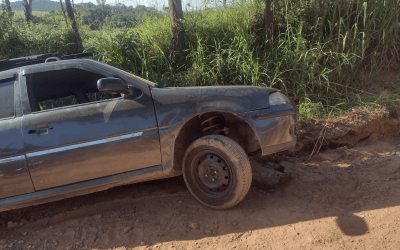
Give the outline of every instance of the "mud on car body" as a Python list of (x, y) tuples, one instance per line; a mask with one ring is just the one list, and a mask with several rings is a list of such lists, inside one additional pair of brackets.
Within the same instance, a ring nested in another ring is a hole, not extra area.
[(277, 89), (247, 86), (185, 87), (177, 88), (163, 87), (105, 64), (89, 59), (81, 59), (91, 54), (79, 54), (62, 57), (55, 54), (46, 55), (0, 61), (0, 211), (34, 205), (103, 190), (120, 185), (176, 176), (183, 174), (188, 189), (198, 201), (209, 207), (220, 209), (232, 207), (242, 200), (250, 188), (252, 176), (248, 155), (260, 154), (265, 155), (292, 148), (296, 142), (294, 127), (296, 120), (295, 106)]

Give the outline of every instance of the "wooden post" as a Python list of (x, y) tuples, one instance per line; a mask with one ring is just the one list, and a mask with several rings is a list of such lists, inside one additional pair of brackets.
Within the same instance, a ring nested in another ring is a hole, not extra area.
[(183, 18), (182, 5), (181, 0), (169, 0), (170, 25), (171, 27), (172, 37), (172, 41), (174, 46), (177, 51), (180, 51), (184, 49), (184, 33), (181, 21)]

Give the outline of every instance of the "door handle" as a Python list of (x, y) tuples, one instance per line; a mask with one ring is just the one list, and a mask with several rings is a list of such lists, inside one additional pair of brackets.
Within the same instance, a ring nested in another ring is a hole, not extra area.
[(32, 134), (36, 133), (38, 135), (44, 135), (48, 134), (51, 129), (53, 129), (53, 127), (49, 126), (47, 125), (49, 124), (40, 124), (38, 125), (37, 125), (36, 129), (30, 130), (29, 129), (28, 134)]

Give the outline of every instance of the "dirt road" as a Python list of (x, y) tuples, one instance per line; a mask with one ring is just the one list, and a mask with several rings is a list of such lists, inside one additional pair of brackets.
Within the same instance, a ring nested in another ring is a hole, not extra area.
[(222, 211), (211, 210), (199, 204), (188, 192), (181, 177), (120, 187), (98, 193), (34, 207), (0, 213), (0, 249), (198, 249), (396, 249), (400, 249), (400, 141), (396, 136), (385, 141), (365, 140), (351, 148), (327, 149), (306, 163), (305, 158), (296, 156), (286, 159), (302, 169), (295, 178), (270, 190), (260, 190), (253, 187), (243, 202), (231, 209)]

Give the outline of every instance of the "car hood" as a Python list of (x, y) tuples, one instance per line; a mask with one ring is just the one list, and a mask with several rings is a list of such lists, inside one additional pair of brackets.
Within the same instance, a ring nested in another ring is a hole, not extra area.
[(152, 88), (152, 92), (155, 103), (159, 108), (171, 105), (178, 106), (184, 105), (187, 108), (191, 108), (196, 110), (196, 113), (200, 113), (212, 110), (220, 110), (238, 113), (261, 109), (269, 108), (269, 93), (277, 91), (276, 89), (270, 88), (250, 86), (212, 86), (208, 87), (182, 87)]

